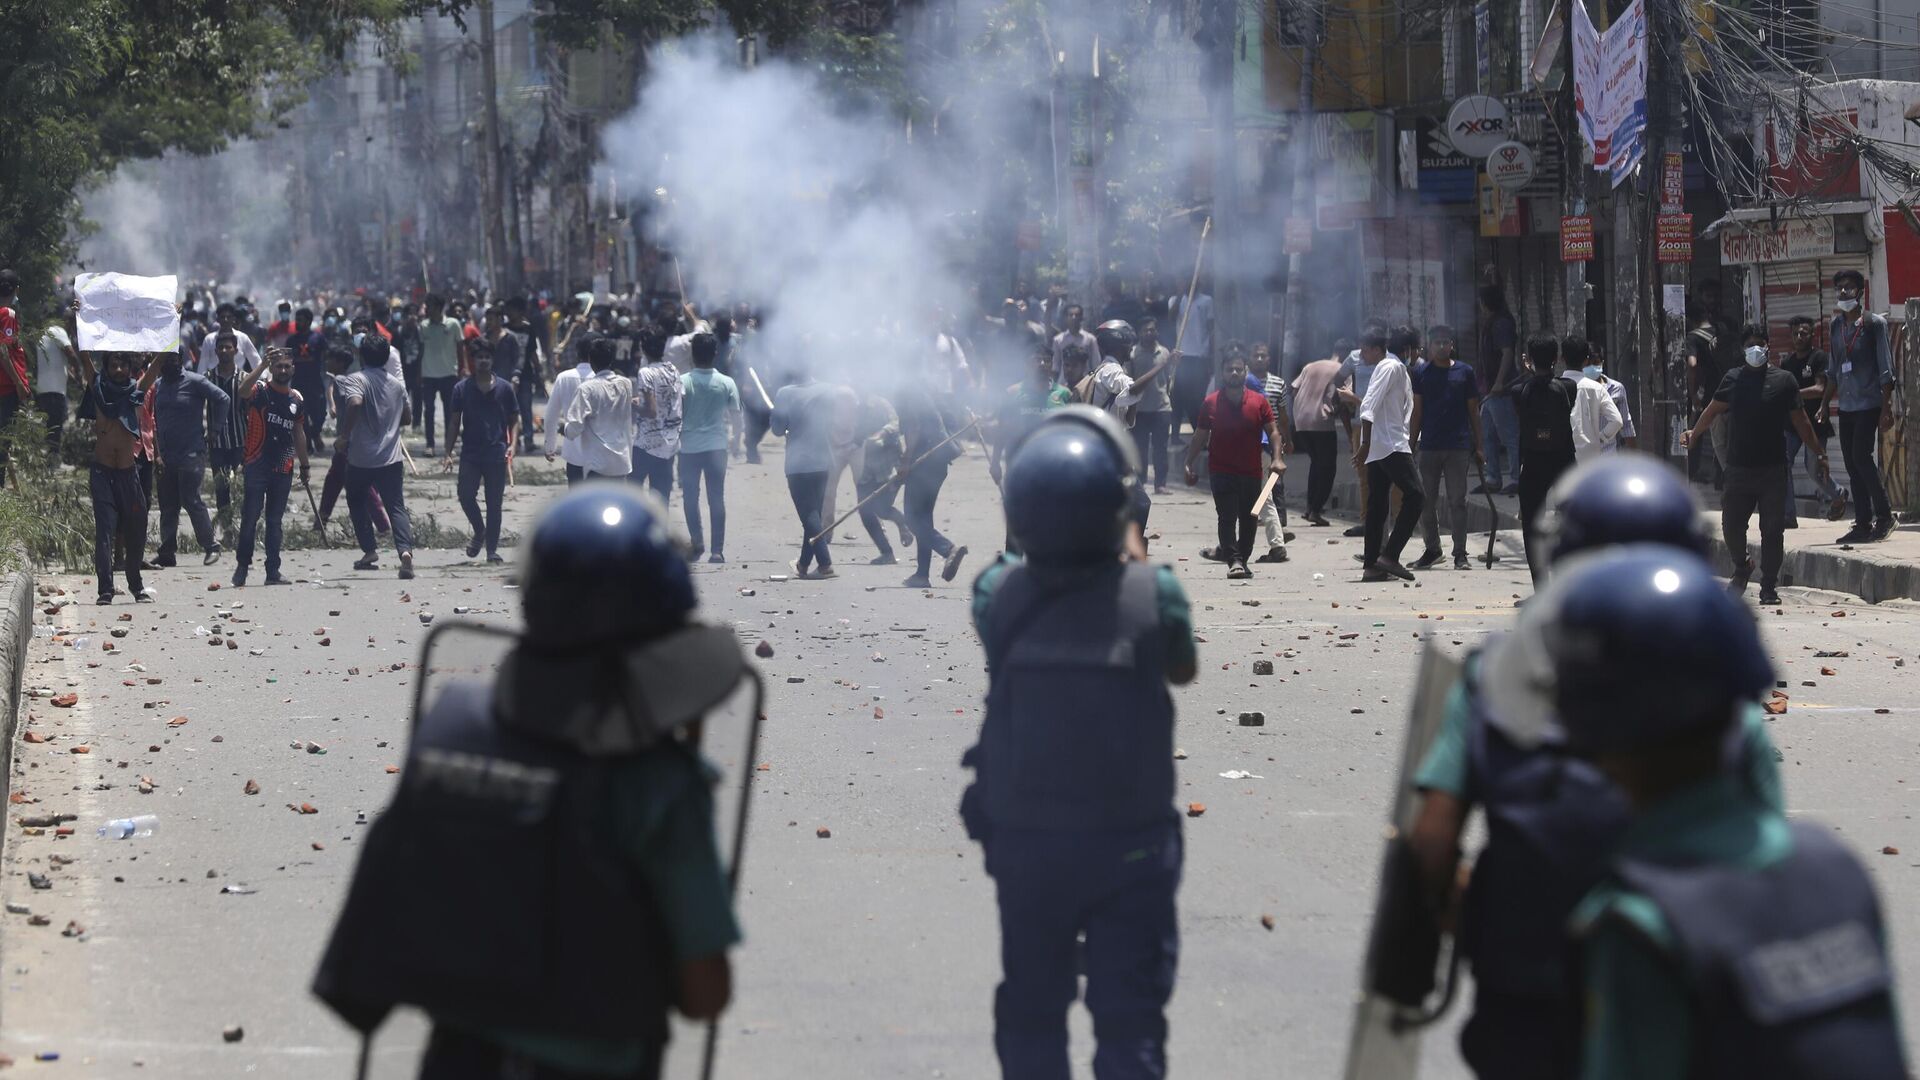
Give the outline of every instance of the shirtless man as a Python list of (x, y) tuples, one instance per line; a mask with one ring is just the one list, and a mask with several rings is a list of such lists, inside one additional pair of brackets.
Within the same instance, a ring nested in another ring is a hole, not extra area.
[(88, 480), (96, 524), (94, 550), (98, 605), (111, 605), (115, 593), (112, 582), (114, 540), (119, 536), (127, 553), (125, 571), (129, 590), (137, 602), (152, 602), (156, 595), (142, 583), (141, 570), (146, 535), (147, 507), (134, 457), (141, 443), (139, 407), (160, 366), (151, 362), (137, 383), (132, 376), (132, 356), (124, 353), (102, 353), (101, 370), (96, 374), (91, 353), (82, 352), (80, 358), (95, 422), (96, 442)]

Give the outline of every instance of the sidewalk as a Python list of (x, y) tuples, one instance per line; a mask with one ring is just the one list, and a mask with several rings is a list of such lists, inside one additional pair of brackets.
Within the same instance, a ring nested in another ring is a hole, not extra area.
[[(1834, 541), (1852, 526), (1851, 517), (1837, 522), (1826, 521), (1814, 501), (1805, 498), (1799, 502), (1800, 528), (1787, 530), (1780, 584), (1850, 593), (1872, 604), (1895, 598), (1920, 599), (1920, 524), (1901, 524), (1886, 541), (1843, 548)], [(1496, 522), (1503, 541), (1519, 544), (1518, 498), (1513, 496), (1493, 496), (1494, 514), (1490, 514), (1485, 496), (1469, 496), (1467, 504), (1468, 530), (1482, 538)], [(1358, 479), (1349, 457), (1342, 452), (1328, 512), (1357, 521), (1363, 516)], [(1288, 456), (1287, 505), (1296, 510), (1303, 507), (1308, 461), (1303, 452)], [(1722, 574), (1731, 574), (1732, 565), (1722, 538), (1720, 512), (1714, 508), (1705, 513), (1715, 568)], [(1757, 561), (1759, 553), (1759, 530), (1757, 514), (1748, 525), (1748, 548)], [(1708, 486), (1695, 485), (1704, 505), (1717, 506), (1717, 496)], [(1451, 520), (1444, 504), (1439, 511), (1443, 537)], [(1409, 548), (1416, 556), (1421, 541), (1417, 533)], [(1469, 547), (1478, 557), (1479, 550), (1470, 539)]]

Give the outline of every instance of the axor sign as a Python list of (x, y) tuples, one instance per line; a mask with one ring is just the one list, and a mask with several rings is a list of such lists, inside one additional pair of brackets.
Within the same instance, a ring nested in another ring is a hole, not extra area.
[(1483, 95), (1470, 95), (1459, 100), (1448, 113), (1446, 129), (1449, 140), (1461, 154), (1475, 158), (1485, 158), (1497, 147), (1511, 139), (1513, 129), (1508, 109), (1498, 99)]

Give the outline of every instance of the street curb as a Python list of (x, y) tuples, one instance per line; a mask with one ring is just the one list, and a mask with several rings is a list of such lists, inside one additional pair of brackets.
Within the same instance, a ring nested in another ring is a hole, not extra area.
[[(1830, 548), (1789, 548), (1784, 552), (1780, 585), (1823, 589), (1851, 594), (1869, 603), (1898, 599), (1920, 599), (1920, 565), (1877, 560)], [(1717, 572), (1731, 575), (1732, 565), (1727, 546), (1715, 536), (1711, 541), (1712, 561)], [(1757, 559), (1757, 537), (1750, 534), (1749, 545)]]
[[(27, 650), (32, 638), (34, 582), (31, 570), (21, 570), (0, 579), (0, 696), (0, 736), (0, 795), (11, 794), (12, 756), (18, 722)], [(4, 848), (4, 830), (0, 830), (0, 851)]]

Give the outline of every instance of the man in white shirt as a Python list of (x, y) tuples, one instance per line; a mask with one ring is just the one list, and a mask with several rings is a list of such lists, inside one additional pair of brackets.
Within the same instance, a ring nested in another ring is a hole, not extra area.
[[(242, 329), (239, 311), (232, 303), (220, 304), (217, 310), (218, 327), (215, 332), (209, 333), (201, 343), (197, 359), (190, 359), (189, 369), (204, 376), (216, 370), (218, 366), (216, 343), (220, 330), (230, 330), (236, 335), (238, 350), (236, 369), (243, 373), (255, 369), (261, 362), (256, 345)], [(400, 367), (396, 361), (395, 371)]]
[(667, 339), (658, 327), (648, 327), (641, 332), (640, 346), (645, 362), (633, 383), (638, 394), (631, 469), (634, 482), (649, 484), (665, 505), (671, 492), (674, 461), (680, 446), (683, 388), (678, 369), (663, 355)]
[[(559, 445), (559, 455), (565, 462), (565, 473), (569, 487), (576, 484), (585, 476), (584, 452), (580, 439), (562, 435), (561, 431), (567, 411), (583, 382), (594, 375), (590, 362), (583, 360), (574, 367), (559, 373), (550, 389), (544, 422), (544, 454), (549, 463), (556, 457), (556, 441)], [(605, 338), (595, 340), (607, 340), (617, 354), (617, 346)]]
[[(1363, 581), (1374, 582), (1396, 577), (1413, 581), (1414, 573), (1400, 564), (1399, 557), (1418, 523), (1424, 503), (1424, 493), (1412, 459), (1410, 435), (1418, 405), (1405, 364), (1387, 351), (1387, 335), (1375, 326), (1362, 333), (1360, 348), (1363, 361), (1374, 365), (1360, 409), (1361, 433), (1357, 455), (1367, 468), (1368, 484), (1363, 553)], [(1382, 541), (1393, 486), (1402, 490), (1401, 506), (1390, 534)]]
[(1078, 303), (1067, 307), (1065, 313), (1065, 330), (1055, 336), (1052, 343), (1055, 381), (1065, 384), (1064, 353), (1068, 346), (1077, 345), (1085, 349), (1089, 357), (1099, 356), (1099, 349), (1095, 336), (1084, 329), (1084, 309)]
[(1584, 461), (1599, 454), (1613, 452), (1624, 425), (1624, 418), (1611, 394), (1600, 366), (1592, 361), (1588, 344), (1584, 338), (1571, 334), (1562, 342), (1562, 355), (1567, 373), (1576, 380), (1576, 390), (1570, 420), (1577, 461)]
[(615, 352), (612, 340), (603, 338), (592, 343), (588, 352), (593, 375), (582, 380), (562, 416), (562, 434), (580, 444), (584, 480), (599, 477), (624, 478), (631, 473), (634, 429), (634, 393), (632, 383), (612, 368)]
[[(49, 450), (58, 462), (62, 434), (68, 417), (68, 398), (67, 389), (69, 374), (79, 360), (66, 327), (56, 323), (47, 327), (36, 347), (36, 369), (33, 381), (36, 405), (45, 416)], [(68, 323), (74, 318), (69, 312)]]
[(691, 352), (691, 340), (698, 333), (712, 333), (711, 325), (699, 317), (698, 310), (692, 302), (686, 302), (682, 307), (685, 317), (684, 325), (691, 328), (684, 333), (669, 336), (665, 348), (665, 359), (674, 365), (677, 374), (685, 374), (694, 368)]

